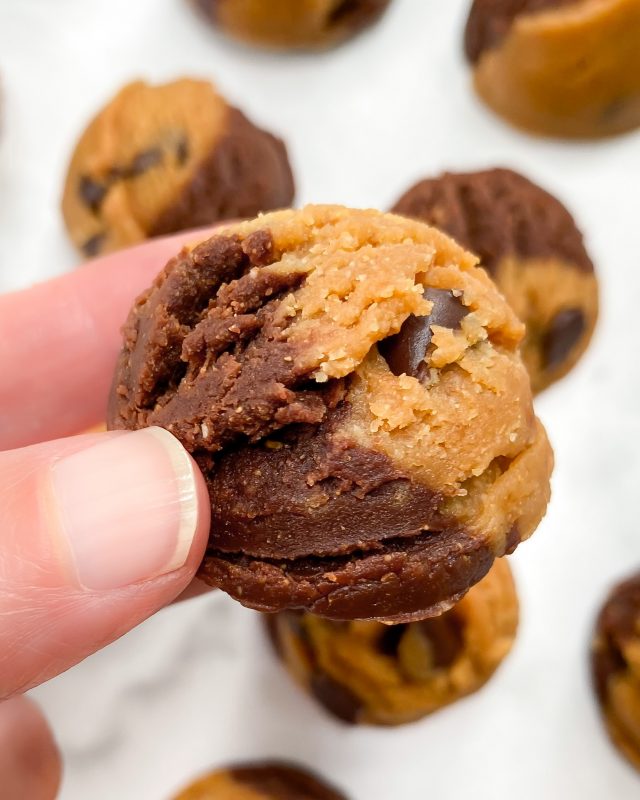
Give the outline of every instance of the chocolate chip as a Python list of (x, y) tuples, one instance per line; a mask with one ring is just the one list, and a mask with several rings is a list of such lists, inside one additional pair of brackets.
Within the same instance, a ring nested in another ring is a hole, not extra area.
[(311, 692), (327, 710), (343, 721), (351, 724), (355, 723), (362, 708), (362, 702), (348, 688), (338, 683), (328, 676), (322, 673), (317, 673), (311, 679)]
[(136, 155), (128, 169), (125, 170), (125, 176), (131, 178), (139, 176), (161, 163), (163, 158), (163, 152), (158, 148), (151, 148)]
[(460, 620), (454, 612), (448, 612), (441, 616), (415, 623), (423, 637), (429, 641), (434, 668), (446, 668), (452, 665), (463, 650), (464, 643), (463, 634), (463, 627)]
[(94, 213), (98, 212), (107, 193), (109, 187), (105, 184), (97, 181), (88, 176), (84, 175), (79, 179), (78, 192), (82, 200)]
[(406, 374), (422, 380), (426, 376), (427, 368), (424, 360), (432, 338), (432, 325), (455, 329), (459, 328), (461, 321), (469, 311), (451, 291), (427, 288), (423, 296), (434, 304), (432, 310), (428, 316), (417, 317), (412, 315), (404, 323), (399, 333), (380, 342), (378, 346), (380, 352), (395, 375)]
[(561, 365), (569, 355), (584, 333), (586, 326), (586, 322), (582, 310), (576, 308), (562, 309), (552, 319), (542, 339), (542, 349), (544, 364), (547, 369), (552, 369)]
[(98, 233), (86, 240), (81, 247), (82, 252), (88, 257), (96, 256), (100, 251), (106, 237), (106, 233)]
[(190, 150), (189, 143), (186, 137), (181, 137), (177, 142), (175, 146), (176, 159), (178, 166), (184, 166), (188, 159), (190, 154)]
[(273, 238), (270, 230), (265, 229), (256, 231), (252, 233), (243, 241), (242, 246), (243, 251), (247, 254), (252, 265), (257, 266), (265, 266), (271, 264), (274, 259), (274, 247)]
[(399, 644), (406, 629), (406, 624), (397, 624), (395, 625), (385, 626), (377, 642), (378, 650), (384, 655), (395, 657), (397, 654)]

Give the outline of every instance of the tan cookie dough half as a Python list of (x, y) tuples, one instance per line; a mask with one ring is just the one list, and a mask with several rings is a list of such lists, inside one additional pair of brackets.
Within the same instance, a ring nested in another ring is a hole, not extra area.
[(124, 247), (151, 237), (212, 224), (220, 220), (251, 217), (259, 212), (290, 205), (294, 191), (292, 174), (283, 142), (252, 124), (241, 111), (229, 105), (209, 82), (185, 79), (154, 86), (138, 81), (125, 86), (92, 121), (77, 144), (68, 169), (62, 201), (63, 216), (72, 241), (88, 258)]
[(563, 137), (603, 137), (628, 131), (640, 126), (640, 0), (475, 0), (466, 30), (466, 50), (474, 69), (474, 84), (479, 95), (494, 111), (515, 125), (538, 134)]

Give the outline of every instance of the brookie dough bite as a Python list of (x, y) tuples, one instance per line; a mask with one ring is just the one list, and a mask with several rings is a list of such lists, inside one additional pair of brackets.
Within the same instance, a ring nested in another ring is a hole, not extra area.
[(375, 618), (399, 622), (436, 615), (447, 609), (487, 573), (495, 557), (511, 551), (534, 531), (547, 506), (552, 456), (545, 432), (533, 413), (529, 379), (518, 352), (524, 328), (475, 259), (438, 230), (393, 215), (328, 206), (310, 206), (300, 211), (277, 212), (229, 228), (174, 258), (135, 305), (126, 324), (110, 402), (109, 427), (133, 429), (156, 424), (174, 433), (195, 457), (205, 475), (212, 503), (212, 534), (199, 577), (261, 612), (300, 608), (334, 619)]
[(150, 237), (208, 225), (223, 220), (255, 216), (259, 212), (290, 205), (295, 192), (284, 142), (252, 124), (241, 111), (229, 105), (208, 82), (184, 79), (155, 87), (140, 81), (126, 85), (96, 117), (80, 138), (69, 166), (62, 203), (63, 216), (72, 240), (88, 258), (129, 245)]
[(323, 619), (307, 613), (291, 611), (263, 617), (276, 649), (292, 676), (332, 714), (348, 723), (397, 725), (416, 720), (477, 690), (487, 682), (510, 650), (516, 634), (518, 619), (518, 601), (509, 566), (505, 559), (496, 561), (490, 572), (452, 609), (437, 617), (407, 624), (389, 625), (370, 621), (340, 622)]
[(506, 169), (493, 169), (474, 173), (444, 174), (437, 178), (420, 181), (408, 190), (395, 205), (393, 211), (439, 227), (478, 255), (482, 266), (487, 270), (518, 316), (527, 326), (521, 354), (530, 375), (534, 391), (538, 392), (569, 372), (587, 348), (596, 323), (598, 312), (598, 289), (593, 264), (584, 246), (583, 238), (568, 210), (554, 197), (521, 175)]
[(606, 601), (597, 620), (592, 649), (592, 668), (595, 691), (609, 735), (616, 746), (636, 768), (640, 770), (640, 573), (613, 589)]
[(600, 137), (624, 132), (640, 126), (640, 0), (474, 0), (467, 25), (465, 40), (466, 54), (474, 69), (474, 83), (479, 96), (497, 113), (516, 125), (538, 134), (565, 137)]
[(191, 0), (210, 20), (226, 33), (233, 37), (256, 45), (285, 49), (320, 49), (334, 46), (356, 35), (379, 20), (392, 0), (268, 0)]
[(278, 762), (267, 762), (259, 764), (233, 767), (218, 770), (198, 780), (176, 796), (174, 800), (346, 800), (345, 796), (308, 771)]

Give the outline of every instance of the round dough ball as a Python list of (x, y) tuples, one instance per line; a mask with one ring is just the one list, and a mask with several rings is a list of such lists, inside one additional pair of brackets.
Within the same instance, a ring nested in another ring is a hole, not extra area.
[(632, 577), (614, 588), (608, 597), (598, 617), (592, 647), (592, 671), (595, 691), (608, 732), (614, 744), (635, 767), (640, 770), (640, 573)]
[(592, 262), (584, 246), (582, 235), (569, 212), (557, 199), (518, 173), (503, 169), (494, 169), (475, 173), (445, 174), (437, 178), (420, 181), (408, 190), (394, 206), (394, 212), (437, 226), (478, 255), (481, 262), (518, 316), (526, 325), (526, 334), (522, 347), (522, 357), (530, 375), (534, 392), (538, 392), (568, 373), (585, 351), (592, 337), (598, 314), (598, 287)]
[(254, 126), (239, 110), (229, 105), (208, 82), (184, 79), (156, 87), (139, 81), (125, 86), (92, 121), (79, 140), (69, 165), (62, 202), (62, 211), (70, 237), (86, 257), (98, 255), (156, 236), (212, 224), (221, 220), (255, 216), (259, 212), (290, 205), (294, 194), (293, 178), (283, 141)]
[(277, 212), (226, 229), (174, 258), (130, 312), (108, 412), (111, 429), (160, 425), (173, 433), (197, 459), (207, 482), (212, 504), (212, 534), (199, 577), (262, 612), (302, 608), (330, 618), (402, 621), (436, 615), (450, 607), (489, 570), (494, 558), (512, 550), (533, 532), (547, 507), (552, 456), (545, 432), (533, 413), (529, 379), (518, 352), (524, 327), (473, 257), (436, 229), (397, 216), (334, 206), (309, 206), (300, 211)]
[(473, 67), (475, 88), (486, 104), (512, 124), (538, 134), (562, 137), (603, 137), (628, 131), (640, 126), (640, 0), (474, 0), (466, 30), (466, 54)]
[(322, 49), (337, 45), (379, 21), (392, 0), (268, 0), (192, 0), (208, 19), (230, 36), (255, 45), (280, 49)]
[(278, 762), (257, 763), (220, 769), (198, 780), (176, 796), (174, 800), (346, 800), (345, 796), (326, 783), (315, 775), (291, 765)]
[(265, 622), (277, 652), (294, 678), (313, 695), (315, 699), (333, 715), (346, 722), (360, 724), (398, 725), (416, 720), (476, 691), (488, 681), (510, 650), (516, 634), (518, 621), (518, 600), (510, 569), (505, 559), (496, 561), (490, 572), (459, 603), (439, 617), (406, 624), (390, 625), (370, 621), (340, 622), (323, 619), (304, 612), (289, 611), (265, 616)]

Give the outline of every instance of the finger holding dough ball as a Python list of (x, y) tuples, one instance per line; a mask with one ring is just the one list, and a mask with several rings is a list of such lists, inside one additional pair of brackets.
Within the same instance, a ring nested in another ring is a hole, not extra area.
[(255, 45), (278, 49), (321, 49), (338, 45), (376, 23), (385, 12), (392, 0), (267, 0), (190, 0), (214, 24), (230, 36)]
[(507, 560), (497, 560), (487, 575), (452, 609), (437, 617), (407, 624), (389, 625), (369, 621), (339, 622), (320, 618), (304, 612), (289, 611), (263, 617), (276, 650), (291, 674), (330, 713), (347, 723), (389, 725), (398, 725), (419, 719), (477, 690), (488, 681), (510, 650), (516, 634), (518, 619), (518, 599)]
[(538, 134), (561, 137), (592, 138), (622, 133), (640, 127), (640, 0), (474, 0), (466, 27), (465, 46), (467, 57), (473, 67), (475, 88), (486, 104), (512, 124)]
[(606, 601), (597, 620), (591, 652), (593, 683), (606, 727), (614, 744), (635, 767), (640, 771), (640, 574), (636, 574), (613, 589)]
[(173, 259), (131, 310), (111, 394), (108, 425), (116, 430), (158, 425), (172, 432), (195, 457), (206, 479), (212, 506), (212, 533), (199, 577), (261, 612), (300, 608), (334, 619), (377, 619), (400, 622), (437, 615), (454, 604), (487, 573), (495, 558), (511, 551), (534, 531), (548, 504), (552, 454), (544, 430), (533, 413), (529, 379), (518, 352), (524, 328), (475, 259), (438, 230), (398, 216), (333, 206), (309, 206), (300, 211), (277, 212), (226, 229)]
[(481, 262), (518, 316), (526, 324), (526, 334), (522, 347), (522, 357), (531, 377), (534, 392), (538, 392), (568, 373), (585, 351), (592, 337), (598, 314), (598, 287), (592, 262), (585, 248), (582, 236), (569, 212), (556, 198), (518, 173), (503, 168), (471, 173), (446, 173), (437, 178), (420, 181), (405, 192), (393, 208), (394, 212), (437, 226), (480, 257)]
[(193, 783), (176, 796), (174, 800), (347, 800), (346, 796), (327, 784), (319, 777), (305, 770), (281, 762), (266, 762), (255, 764), (240, 765), (217, 770)]
[(115, 250), (154, 236), (210, 225), (221, 220), (252, 217), (260, 212), (290, 205), (294, 194), (293, 179), (284, 142), (250, 122), (241, 111), (229, 105), (208, 82), (185, 79), (154, 87), (139, 80), (124, 87), (93, 120), (79, 140), (69, 165), (61, 207), (70, 237), (83, 254), (89, 257)]

